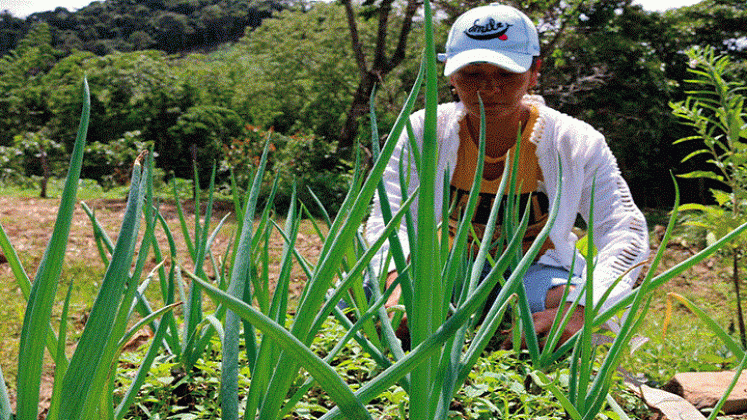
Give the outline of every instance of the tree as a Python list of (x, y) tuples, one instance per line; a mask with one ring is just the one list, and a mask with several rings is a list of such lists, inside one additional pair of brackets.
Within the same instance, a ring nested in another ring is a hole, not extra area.
[[(360, 35), (358, 19), (351, 0), (340, 0), (345, 8), (350, 38), (359, 74), (359, 80), (346, 116), (345, 123), (340, 134), (338, 146), (343, 149), (352, 147), (357, 135), (359, 118), (368, 112), (371, 93), (376, 84), (382, 84), (387, 75), (405, 59), (409, 34), (412, 30), (414, 16), (422, 2), (418, 0), (407, 0), (400, 10), (394, 0), (380, 0), (377, 5), (376, 0), (365, 0), (364, 7), (365, 14), (377, 17), (377, 34), (371, 54), (367, 52)], [(399, 20), (399, 28), (396, 45), (392, 51), (388, 49), (388, 38)], [(397, 15), (401, 19), (395, 19)]]
[(15, 48), (16, 44), (25, 34), (27, 29), (24, 20), (13, 17), (7, 10), (0, 10), (0, 58), (7, 52)]
[[(688, 55), (693, 65), (693, 82), (696, 90), (688, 91), (688, 98), (684, 101), (671, 104), (673, 114), (680, 118), (684, 124), (692, 128), (692, 135), (679, 139), (676, 143), (698, 141), (700, 148), (687, 156), (685, 160), (700, 155), (706, 155), (711, 170), (698, 170), (680, 176), (684, 178), (707, 178), (719, 183), (720, 187), (711, 190), (717, 204), (708, 206), (695, 204), (683, 206), (682, 210), (695, 210), (699, 212), (691, 224), (705, 228), (713, 240), (721, 238), (736, 227), (747, 221), (747, 129), (747, 110), (744, 105), (747, 98), (743, 93), (747, 88), (744, 82), (730, 81), (725, 77), (730, 64), (728, 56), (718, 56), (713, 47), (689, 49)], [(740, 290), (741, 278), (739, 268), (747, 247), (747, 238), (739, 237), (727, 247), (732, 257), (732, 279), (736, 293), (737, 316), (742, 346), (747, 348), (747, 334), (744, 321)]]
[(46, 106), (47, 87), (42, 81), (42, 77), (55, 63), (59, 53), (51, 47), (51, 35), (49, 26), (43, 22), (34, 25), (28, 33), (19, 43), (18, 47), (0, 58), (0, 127), (4, 128), (0, 136), (0, 145), (8, 145), (14, 136), (27, 132), (36, 132), (49, 117), (49, 112)]
[(168, 53), (173, 53), (184, 49), (189, 46), (188, 37), (194, 33), (194, 29), (190, 25), (186, 16), (171, 12), (161, 12), (154, 17), (153, 21), (153, 25), (156, 31), (156, 38), (160, 46)]
[[(666, 71), (673, 61), (679, 67), (686, 61), (683, 55), (671, 55), (667, 45), (655, 38), (659, 36), (666, 37), (671, 35), (658, 15), (649, 14), (627, 0), (604, 0), (592, 2), (575, 2), (562, 16), (562, 25), (549, 23), (550, 27), (564, 27), (562, 33), (554, 31), (551, 38), (555, 44), (543, 45), (545, 53), (539, 92), (552, 107), (586, 121), (604, 134), (618, 161), (618, 166), (629, 184), (636, 202), (644, 207), (657, 205), (664, 197), (672, 197), (671, 184), (656, 181), (669, 178), (668, 171), (679, 159), (672, 146), (669, 133), (681, 131), (668, 111), (667, 103), (674, 99), (675, 91), (668, 81)], [(670, 62), (661, 61), (664, 54), (656, 47), (660, 47), (670, 53)], [(641, 148), (642, 141), (647, 147)]]
[(718, 53), (726, 55), (733, 61), (747, 60), (747, 13), (747, 8), (743, 0), (704, 0), (694, 5), (673, 10), (666, 13), (665, 17), (668, 21), (681, 35), (678, 39), (682, 46), (686, 48), (696, 45), (705, 46), (712, 46)]
[(248, 110), (253, 109), (250, 113), (267, 116), (261, 120), (250, 119), (255, 125), (272, 126), (280, 133), (311, 132), (328, 139), (336, 139), (357, 78), (352, 54), (350, 49), (340, 45), (340, 35), (347, 32), (344, 21), (344, 10), (338, 4), (316, 4), (309, 12), (293, 11), (282, 11), (276, 18), (265, 20), (261, 26), (247, 34), (242, 43), (250, 61), (241, 92), (253, 91), (246, 98)]
[[(243, 128), (243, 121), (235, 111), (225, 108), (214, 106), (195, 106), (186, 111), (168, 131), (168, 135), (173, 138), (171, 150), (167, 153), (177, 156), (182, 163), (179, 167), (175, 168), (177, 176), (191, 178), (192, 170), (192, 164), (196, 164), (200, 180), (205, 187), (209, 181), (212, 168), (217, 165), (221, 158), (223, 146), (230, 144), (232, 140), (238, 138)], [(186, 165), (187, 161), (191, 165)]]
[[(85, 73), (84, 64), (86, 60), (96, 57), (90, 52), (84, 52), (78, 51), (59, 61), (43, 78), (42, 83), (47, 86), (54, 86), (55, 88), (50, 90), (46, 98), (46, 104), (49, 109), (50, 117), (45, 124), (51, 138), (57, 139), (64, 144), (67, 151), (71, 152), (73, 147), (80, 119), (80, 114), (83, 104), (80, 88)], [(94, 126), (101, 125), (101, 114), (92, 113), (91, 118)]]

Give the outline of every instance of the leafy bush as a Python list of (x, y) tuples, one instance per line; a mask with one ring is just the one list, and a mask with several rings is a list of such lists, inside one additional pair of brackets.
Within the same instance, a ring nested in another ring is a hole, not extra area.
[[(673, 114), (681, 119), (683, 124), (692, 128), (694, 134), (678, 140), (673, 144), (695, 141), (702, 143), (701, 147), (684, 158), (683, 162), (698, 156), (707, 156), (707, 170), (697, 170), (684, 174), (679, 177), (708, 179), (718, 182), (719, 187), (710, 189), (716, 205), (688, 204), (682, 209), (697, 211), (696, 217), (689, 223), (707, 229), (709, 242), (714, 242), (747, 221), (747, 152), (747, 110), (744, 105), (747, 98), (743, 93), (747, 88), (743, 81), (729, 81), (726, 77), (731, 62), (728, 56), (718, 55), (712, 47), (702, 48), (691, 48), (687, 53), (692, 67), (688, 71), (695, 77), (690, 81), (697, 90), (687, 91), (688, 96), (685, 101), (670, 104)], [(739, 326), (742, 347), (747, 347), (747, 330), (745, 326), (740, 294), (741, 276), (739, 272), (740, 261), (747, 245), (747, 238), (741, 236), (724, 249), (733, 257), (733, 282), (737, 299), (736, 315)]]
[(253, 175), (252, 172), (258, 167), (265, 142), (269, 139), (270, 147), (267, 159), (267, 170), (263, 179), (260, 200), (266, 199), (273, 185), (274, 179), (278, 178), (278, 188), (275, 198), (275, 205), (278, 210), (288, 209), (295, 182), (299, 199), (306, 204), (314, 202), (309, 189), (325, 204), (327, 211), (333, 214), (337, 212), (345, 196), (351, 179), (350, 166), (335, 156), (336, 143), (313, 135), (301, 135), (287, 136), (247, 124), (242, 137), (223, 147), (223, 156), (218, 170), (225, 175), (232, 171), (239, 186), (245, 187)]
[(83, 165), (83, 176), (97, 181), (105, 190), (117, 185), (124, 185), (129, 181), (132, 165), (140, 152), (151, 148), (153, 142), (146, 142), (141, 139), (139, 130), (124, 133), (123, 137), (113, 142), (106, 144), (99, 142), (93, 142), (87, 145), (85, 150), (86, 158)]
[(0, 146), (0, 185), (22, 185), (26, 187), (30, 186), (28, 178), (23, 175), (23, 157), (24, 153), (20, 148), (12, 146)]
[(179, 117), (175, 125), (168, 129), (168, 134), (175, 141), (161, 144), (162, 156), (167, 157), (173, 162), (173, 168), (177, 176), (190, 178), (193, 170), (192, 162), (197, 162), (200, 179), (205, 181), (209, 179), (210, 171), (214, 163), (219, 161), (223, 145), (240, 135), (242, 129), (243, 121), (235, 111), (217, 106), (195, 106)]
[(68, 157), (62, 144), (50, 138), (45, 129), (35, 132), (27, 132), (15, 136), (13, 140), (13, 147), (16, 151), (11, 153), (10, 159), (13, 159), (13, 155), (21, 161), (16, 163), (9, 162), (11, 167), (15, 167), (21, 170), (21, 173), (26, 176), (37, 175), (44, 175), (44, 166), (42, 159), (46, 159), (46, 163), (51, 175), (59, 175), (63, 172), (66, 172), (66, 161)]

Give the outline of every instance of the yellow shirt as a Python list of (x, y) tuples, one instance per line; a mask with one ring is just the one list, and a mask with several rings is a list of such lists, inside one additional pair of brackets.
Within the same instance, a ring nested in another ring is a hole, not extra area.
[[(542, 175), (536, 156), (536, 146), (529, 141), (539, 113), (536, 107), (532, 107), (529, 119), (523, 131), (518, 163), (516, 188), (521, 194), (519, 211), (521, 216), (527, 204), (527, 200), (531, 200), (529, 223), (523, 241), (523, 248), (525, 252), (547, 222), (548, 216), (548, 198), (544, 193), (537, 191)], [(456, 167), (451, 182), (451, 196), (452, 210), (449, 216), (449, 231), (452, 239), (455, 235), (459, 220), (467, 204), (477, 163), (479, 148), (468, 136), (461, 135)], [(501, 182), (503, 170), (506, 164), (507, 154), (495, 158), (486, 156), (479, 197), (472, 221), (475, 232), (481, 239), (495, 199), (495, 195)], [(504, 195), (493, 236), (493, 243), (500, 239), (506, 195)], [(553, 246), (548, 238), (538, 255), (542, 255), (545, 250)], [(517, 144), (509, 150), (511, 156), (515, 156)], [(470, 233), (469, 243), (475, 242)], [(496, 255), (496, 249), (492, 247), (491, 252)], [(473, 252), (478, 249), (474, 245)], [(505, 193), (509, 193), (507, 187)]]

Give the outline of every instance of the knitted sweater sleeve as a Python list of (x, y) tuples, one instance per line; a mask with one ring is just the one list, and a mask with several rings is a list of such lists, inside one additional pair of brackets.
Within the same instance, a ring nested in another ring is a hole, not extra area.
[[(633, 200), (628, 185), (622, 176), (615, 159), (603, 136), (598, 132), (586, 124), (576, 120), (571, 132), (561, 132), (561, 141), (567, 141), (570, 152), (565, 153), (565, 165), (573, 182), (571, 196), (578, 196), (578, 212), (589, 226), (590, 217), (594, 243), (597, 251), (593, 273), (593, 301), (596, 306), (607, 291), (612, 288), (608, 297), (602, 305), (603, 309), (609, 307), (632, 290), (643, 264), (647, 260), (649, 253), (648, 232), (644, 216)], [(574, 299), (581, 293), (579, 288), (569, 295), (569, 301)], [(587, 270), (583, 270), (582, 276), (588, 283)], [(622, 279), (615, 285), (618, 278)], [(584, 303), (584, 296), (580, 302)]]
[[(406, 132), (403, 132), (399, 139), (383, 175), (383, 180), (386, 196), (381, 198), (378, 189), (374, 196), (371, 212), (366, 224), (365, 235), (368, 243), (372, 244), (380, 237), (385, 227), (385, 222), (382, 212), (382, 200), (388, 200), (392, 215), (396, 214), (400, 209), (403, 201), (412, 196), (419, 184), (419, 179), (410, 145), (410, 140)], [(388, 239), (374, 256), (370, 264), (376, 276), (383, 271), (390, 272), (395, 270), (394, 261), (386, 262), (390, 247)], [(405, 255), (409, 255), (410, 242), (404, 218), (397, 231), (397, 235)], [(410, 117), (417, 143), (422, 136), (422, 115), (417, 113)], [(417, 198), (416, 196), (410, 207), (411, 216), (416, 218)], [(401, 183), (402, 179), (406, 184), (406, 192)]]
[[(386, 193), (385, 199), (376, 193), (374, 197), (371, 213), (366, 224), (366, 240), (370, 245), (379, 238), (385, 227), (381, 205), (383, 199), (388, 200), (393, 215), (397, 213), (406, 199), (413, 196), (420, 183), (411, 145), (415, 145), (419, 151), (422, 146), (425, 113), (421, 110), (409, 116), (414, 137), (412, 142), (406, 132), (402, 133), (384, 172), (383, 181)], [(438, 158), (436, 180), (442, 180), (444, 176), (451, 176), (456, 162), (459, 139), (459, 120), (464, 116), (465, 108), (459, 103), (440, 104), (438, 108), (437, 124)], [(388, 239), (373, 258), (371, 264), (376, 276), (384, 270), (390, 272), (395, 269), (394, 262), (386, 262), (390, 246)], [(410, 240), (405, 219), (396, 230), (405, 257), (410, 257)], [(443, 191), (441, 182), (437, 182), (434, 198), (433, 208), (438, 219), (441, 214)], [(418, 198), (416, 194), (409, 208), (409, 215), (413, 224), (417, 225)], [(402, 188), (402, 181), (406, 187)]]

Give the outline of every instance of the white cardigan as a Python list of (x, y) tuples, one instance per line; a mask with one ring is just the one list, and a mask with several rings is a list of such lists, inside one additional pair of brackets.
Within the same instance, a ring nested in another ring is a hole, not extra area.
[[(539, 263), (569, 269), (575, 257), (574, 272), (586, 280), (585, 261), (574, 245), (578, 239), (572, 230), (578, 213), (588, 222), (592, 184), (596, 175), (594, 205), (594, 242), (598, 252), (594, 275), (593, 299), (596, 304), (612, 283), (620, 276), (625, 276), (612, 291), (602, 308), (607, 308), (623, 297), (632, 289), (641, 269), (640, 265), (625, 274), (631, 268), (647, 260), (649, 253), (648, 231), (644, 216), (633, 201), (628, 187), (602, 134), (583, 122), (547, 107), (539, 100), (527, 96), (539, 110), (539, 116), (529, 140), (536, 145), (536, 152), (545, 182), (538, 187), (546, 193), (551, 203), (560, 198), (559, 212), (549, 234), (555, 248), (546, 251), (539, 259)], [(434, 204), (435, 215), (440, 218), (442, 211), (443, 192), (441, 186), (444, 172), (448, 171), (451, 178), (456, 165), (459, 142), (459, 122), (467, 113), (462, 103), (448, 103), (438, 106), (437, 132), (439, 149)], [(409, 197), (419, 182), (417, 171), (409, 158), (409, 139), (404, 132), (398, 142), (384, 174), (384, 182), (393, 214), (399, 210), (401, 201), (399, 169), (401, 159), (403, 167), (410, 170)], [(378, 193), (374, 196), (373, 209), (366, 226), (366, 239), (372, 244), (380, 235), (384, 227)], [(424, 122), (424, 111), (420, 110), (410, 117), (417, 144), (421, 148)], [(371, 262), (380, 274), (389, 249), (388, 240)], [(404, 221), (397, 232), (405, 253), (409, 256), (410, 248)], [(558, 171), (558, 158), (562, 165), (562, 189), (559, 197), (555, 196)], [(417, 197), (410, 209), (416, 221), (417, 215)], [(570, 302), (581, 293), (579, 287), (567, 297)], [(386, 270), (393, 271), (394, 267), (392, 262)]]

